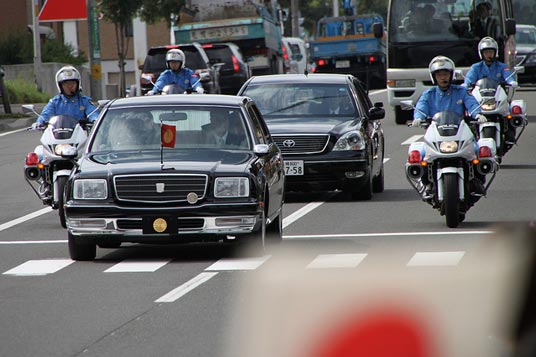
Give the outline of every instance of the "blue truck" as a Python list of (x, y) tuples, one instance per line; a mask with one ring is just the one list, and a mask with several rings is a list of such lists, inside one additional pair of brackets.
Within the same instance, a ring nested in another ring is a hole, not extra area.
[(345, 8), (345, 15), (336, 17), (323, 17), (317, 23), (315, 40), (310, 42), (310, 58), (313, 63), (313, 70), (317, 73), (347, 73), (352, 74), (367, 84), (367, 88), (385, 88), (386, 82), (386, 53), (384, 23), (382, 17), (376, 14), (369, 14), (353, 15), (353, 8)]
[(187, 0), (184, 7), (181, 11), (177, 25), (173, 28), (176, 43), (184, 43), (197, 42), (202, 44), (211, 43), (232, 42), (236, 44), (247, 59), (253, 75), (284, 73), (284, 62), (281, 44), (282, 35), (281, 20), (281, 11), (277, 1), (229, 0)]

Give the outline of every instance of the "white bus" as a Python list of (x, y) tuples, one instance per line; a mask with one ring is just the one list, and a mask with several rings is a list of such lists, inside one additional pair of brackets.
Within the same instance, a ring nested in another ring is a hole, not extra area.
[(490, 20), (493, 25), (487, 27), (495, 30), (493, 36), (499, 44), (499, 59), (511, 66), (515, 66), (515, 24), (512, 0), (390, 0), (388, 8), (387, 69), (387, 88), (389, 104), (394, 107), (396, 124), (403, 124), (412, 119), (413, 111), (402, 111), (399, 104), (403, 100), (412, 100), (416, 102), (424, 91), (432, 86), (427, 64), (437, 55), (446, 55), (454, 61), (457, 68), (465, 73), (473, 63), (480, 61), (477, 50), (478, 41), (485, 35), (479, 32), (475, 20), (481, 12), (480, 2), (487, 2)]

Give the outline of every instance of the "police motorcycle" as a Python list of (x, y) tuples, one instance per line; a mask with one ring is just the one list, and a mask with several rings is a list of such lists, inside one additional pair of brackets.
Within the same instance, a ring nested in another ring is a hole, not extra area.
[[(197, 93), (193, 88), (196, 84), (200, 82), (202, 78), (208, 77), (210, 75), (207, 73), (201, 73), (200, 78), (190, 86), (186, 88), (180, 84), (176, 84), (176, 83), (165, 85), (162, 90), (155, 93), (156, 94), (166, 95), (173, 94), (195, 94)], [(154, 86), (155, 84), (152, 79), (151, 75), (142, 75), (143, 79), (148, 81)]]
[[(471, 93), (478, 102), (483, 114), (487, 117), (487, 122), (478, 124), (478, 134), (480, 138), (490, 138), (494, 139), (497, 147), (496, 160), (501, 164), (502, 158), (511, 147), (516, 143), (528, 124), (525, 101), (521, 99), (513, 100), (513, 96), (515, 92), (515, 88), (497, 80), (492, 78), (482, 78), (476, 82), (474, 86), (471, 90)], [(515, 136), (513, 142), (507, 142), (507, 134), (510, 124), (515, 128), (521, 128)], [(515, 67), (515, 69), (509, 77), (517, 73), (522, 73), (525, 67)]]
[[(36, 146), (33, 152), (27, 153), (24, 169), (24, 176), (26, 181), (44, 204), (58, 210), (61, 226), (66, 229), (66, 221), (64, 211), (64, 187), (71, 172), (82, 152), (83, 147), (86, 142), (91, 125), (90, 121), (84, 120), (80, 121), (69, 115), (57, 115), (50, 118), (47, 125), (39, 129), (43, 132), (40, 139), (41, 145)], [(35, 110), (33, 105), (22, 105), (23, 112), (39, 115)]]
[[(449, 111), (443, 111), (435, 114), (432, 118), (428, 117), (421, 125), (426, 131), (422, 142), (413, 142), (408, 149), (408, 159), (405, 165), (406, 176), (410, 184), (422, 197), (425, 192), (426, 188), (422, 181), (423, 175), (427, 174), (428, 182), (433, 186), (430, 195), (423, 200), (439, 211), (441, 215), (445, 216), (447, 227), (456, 228), (465, 218), (467, 212), (485, 193), (495, 177), (498, 167), (495, 157), (495, 141), (491, 138), (481, 138), (476, 142), (472, 131), (462, 115)], [(475, 171), (483, 176), (492, 175), (481, 191), (475, 190)], [(418, 110), (411, 101), (402, 101), (402, 109), (407, 110)]]

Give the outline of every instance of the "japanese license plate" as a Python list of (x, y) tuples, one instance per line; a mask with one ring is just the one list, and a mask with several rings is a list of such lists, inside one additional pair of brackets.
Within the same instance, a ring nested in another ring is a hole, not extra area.
[(304, 171), (303, 162), (302, 160), (286, 160), (284, 161), (285, 167), (285, 174), (289, 176), (302, 175), (304, 175)]
[(349, 68), (350, 66), (350, 61), (348, 60), (339, 60), (335, 62), (335, 67), (338, 68)]

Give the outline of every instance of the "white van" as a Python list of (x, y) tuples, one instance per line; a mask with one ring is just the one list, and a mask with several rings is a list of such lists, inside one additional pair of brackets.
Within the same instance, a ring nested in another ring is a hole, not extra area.
[(304, 40), (300, 38), (294, 37), (283, 37), (282, 40), (284, 60), (285, 73), (303, 74), (307, 67), (308, 61), (306, 46)]

